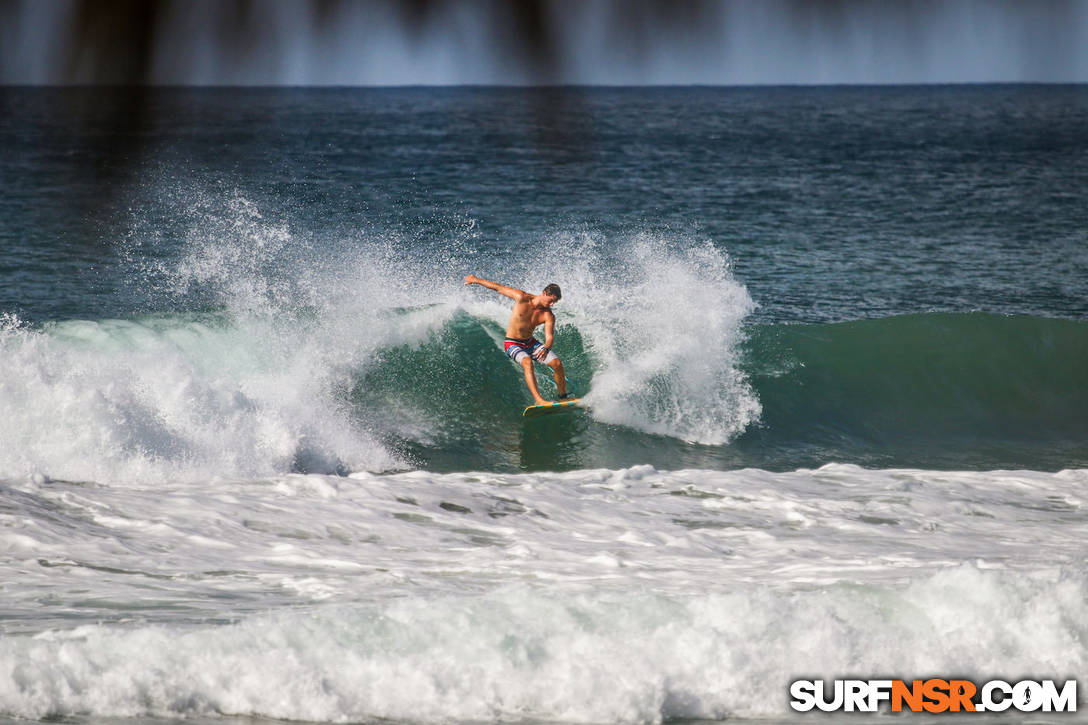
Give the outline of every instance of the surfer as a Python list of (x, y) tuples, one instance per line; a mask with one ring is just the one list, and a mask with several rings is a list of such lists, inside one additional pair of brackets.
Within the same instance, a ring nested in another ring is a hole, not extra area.
[[(544, 405), (548, 403), (540, 394), (537, 386), (533, 364), (534, 359), (552, 368), (560, 401), (574, 396), (566, 391), (565, 371), (560, 360), (551, 349), (554, 338), (555, 315), (550, 308), (561, 299), (561, 288), (555, 284), (548, 284), (540, 295), (532, 295), (527, 292), (468, 274), (464, 279), (465, 286), (478, 284), (510, 298), (515, 302), (507, 329), (504, 348), (507, 355), (522, 366), (527, 385), (537, 405)], [(545, 339), (542, 343), (534, 337), (534, 330), (542, 323), (545, 330)]]

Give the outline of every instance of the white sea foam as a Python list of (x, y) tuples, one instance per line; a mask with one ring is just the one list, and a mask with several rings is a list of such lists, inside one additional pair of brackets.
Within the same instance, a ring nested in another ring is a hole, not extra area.
[(309, 335), (282, 325), (254, 321), (226, 326), (189, 321), (147, 319), (140, 321), (64, 322), (39, 331), (0, 332), (0, 402), (6, 414), (0, 421), (0, 476), (16, 476), (37, 472), (51, 477), (116, 483), (151, 478), (270, 474), (287, 471), (299, 463), (329, 470), (340, 464), (359, 468), (388, 467), (396, 461), (346, 416), (332, 393), (330, 375), (338, 366), (337, 353)]
[(1038, 472), (875, 471), (833, 464), (812, 471), (658, 471), (650, 467), (532, 474), (289, 475), (257, 480), (92, 486), (29, 478), (1, 487), (0, 546), (6, 617), (0, 647), (0, 714), (28, 717), (82, 713), (100, 716), (244, 714), (312, 720), (513, 718), (641, 722), (680, 717), (772, 716), (785, 714), (787, 682), (795, 676), (889, 675), (1076, 676), (1088, 665), (1088, 580), (1083, 555), (1086, 471)]
[(741, 587), (732, 592), (678, 597), (634, 592), (623, 595), (558, 595), (521, 587), (485, 595), (429, 598), (410, 597), (380, 605), (330, 607), (316, 611), (254, 616), (238, 624), (214, 627), (85, 627), (28, 638), (0, 639), (0, 713), (31, 718), (78, 714), (104, 716), (233, 714), (316, 721), (388, 719), (420, 721), (542, 719), (575, 722), (659, 722), (664, 719), (784, 716), (788, 683), (797, 677), (895, 673), (907, 677), (949, 672), (976, 677), (1077, 676), (1088, 664), (1088, 588), (1083, 578), (1065, 575), (1037, 576), (982, 571), (967, 565), (922, 577), (904, 589), (858, 586), (787, 592)]

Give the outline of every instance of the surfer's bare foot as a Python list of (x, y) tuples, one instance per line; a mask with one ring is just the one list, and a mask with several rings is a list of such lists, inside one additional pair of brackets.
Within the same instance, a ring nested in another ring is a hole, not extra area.
[(552, 402), (541, 398), (536, 398), (535, 405), (548, 405)]

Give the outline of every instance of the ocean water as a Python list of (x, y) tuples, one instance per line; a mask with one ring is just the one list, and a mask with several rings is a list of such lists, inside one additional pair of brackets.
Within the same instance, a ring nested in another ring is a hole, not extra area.
[[(735, 719), (801, 722), (788, 708), (788, 683), (802, 677), (1082, 678), (1088, 665), (1088, 88), (1079, 85), (863, 88), (449, 89), (157, 89), (140, 98), (112, 89), (0, 89), (0, 648), (0, 717), (122, 723), (171, 721), (648, 722)], [(524, 421), (525, 382), (500, 347), (510, 307), (504, 297), (461, 282), (469, 272), (531, 291), (560, 283), (555, 349), (588, 410)]]

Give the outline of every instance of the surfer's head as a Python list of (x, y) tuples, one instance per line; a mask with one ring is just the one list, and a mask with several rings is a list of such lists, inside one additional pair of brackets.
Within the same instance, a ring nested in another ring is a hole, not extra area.
[(546, 304), (550, 306), (560, 300), (562, 296), (560, 288), (557, 284), (552, 283), (546, 286), (543, 291), (543, 296), (551, 300)]

